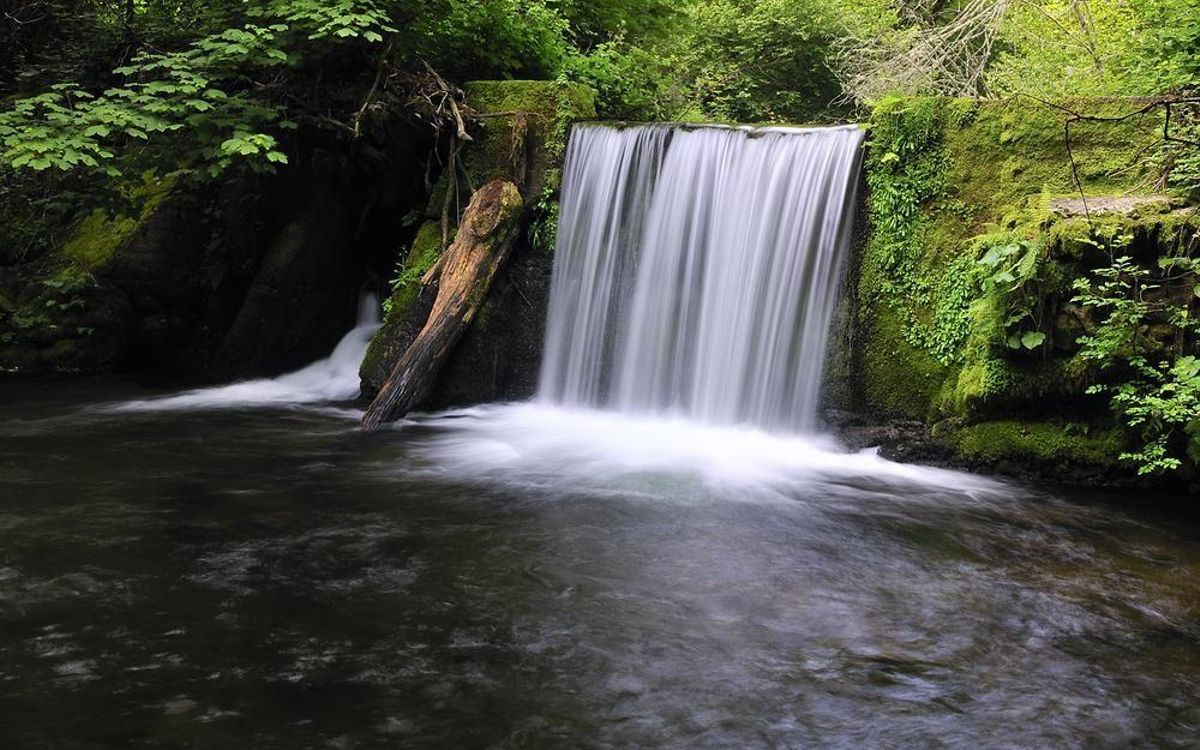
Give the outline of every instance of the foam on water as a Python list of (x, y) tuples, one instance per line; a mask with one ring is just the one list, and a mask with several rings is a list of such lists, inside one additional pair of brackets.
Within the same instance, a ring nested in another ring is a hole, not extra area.
[(535, 402), (490, 405), (419, 416), (402, 427), (432, 428), (416, 438), (417, 451), (427, 464), (447, 477), (493, 483), (498, 482), (600, 487), (638, 476), (693, 477), (714, 488), (785, 490), (799, 485), (841, 483), (858, 485), (920, 487), (973, 496), (1007, 494), (1005, 484), (970, 474), (888, 461), (872, 451), (848, 452), (827, 436), (773, 434), (754, 426), (709, 425), (678, 417), (624, 415), (618, 412), (556, 406)]
[(222, 386), (192, 390), (166, 397), (131, 401), (107, 407), (108, 411), (149, 411), (227, 408), (261, 406), (281, 406), (350, 400), (357, 397), (360, 391), (359, 368), (372, 336), (380, 325), (378, 303), (374, 295), (366, 294), (360, 302), (358, 325), (342, 338), (330, 355), (301, 369), (275, 378), (244, 381)]

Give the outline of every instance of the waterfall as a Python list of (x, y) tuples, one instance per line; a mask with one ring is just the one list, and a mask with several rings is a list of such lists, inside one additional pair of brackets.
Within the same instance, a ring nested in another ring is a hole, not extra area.
[(539, 398), (553, 404), (604, 407), (632, 414), (667, 414), (718, 424), (749, 424), (780, 431), (807, 431), (814, 426), (828, 333), (850, 238), (863, 135), (856, 127), (814, 129), (652, 125), (618, 128), (588, 124), (574, 127), (567, 152)]

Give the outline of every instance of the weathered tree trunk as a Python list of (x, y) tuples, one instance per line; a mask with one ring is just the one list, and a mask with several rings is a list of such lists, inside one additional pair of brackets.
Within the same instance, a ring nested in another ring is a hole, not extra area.
[(415, 339), (396, 364), (374, 400), (367, 409), (362, 420), (363, 429), (370, 430), (404, 415), (428, 395), (443, 364), (483, 302), (497, 270), (507, 257), (517, 233), (523, 202), (516, 186), (507, 181), (497, 180), (485, 185), (474, 194), (465, 212), (461, 226), (453, 243), (443, 253), (430, 275), (440, 278), (438, 292), (427, 321)]

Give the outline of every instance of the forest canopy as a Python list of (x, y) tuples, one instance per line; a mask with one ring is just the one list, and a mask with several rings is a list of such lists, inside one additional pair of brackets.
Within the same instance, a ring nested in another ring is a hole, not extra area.
[(288, 160), (283, 135), (304, 123), (358, 135), (366, 118), (410, 101), (401, 92), (389, 101), (380, 88), (403, 86), (427, 69), (454, 85), (474, 78), (574, 79), (597, 89), (601, 117), (642, 120), (698, 118), (758, 122), (818, 121), (850, 117), (859, 107), (892, 93), (934, 93), (960, 96), (1153, 95), (1190, 88), (1200, 74), (1200, 0), (619, 0), (7, 0), (0, 23), (0, 164), (16, 170), (119, 173), (123, 162), (165, 147), (180, 166), (214, 176), (233, 166), (265, 170)]

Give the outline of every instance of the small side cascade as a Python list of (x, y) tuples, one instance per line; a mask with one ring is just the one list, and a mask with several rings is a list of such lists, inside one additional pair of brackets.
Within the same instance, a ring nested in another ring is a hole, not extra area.
[(815, 129), (658, 125), (617, 128), (590, 124), (575, 127), (568, 147), (539, 399), (550, 403), (608, 408), (627, 413), (674, 415), (716, 424), (749, 424), (781, 432), (813, 429), (829, 330), (852, 227), (864, 132), (853, 126)]
[(109, 408), (113, 411), (141, 411), (234, 408), (266, 405), (285, 406), (333, 401), (348, 401), (359, 396), (359, 367), (371, 339), (380, 326), (380, 307), (375, 294), (365, 293), (360, 296), (357, 325), (342, 338), (328, 357), (295, 371), (274, 378), (249, 380), (222, 386), (192, 390), (166, 397), (126, 402)]

